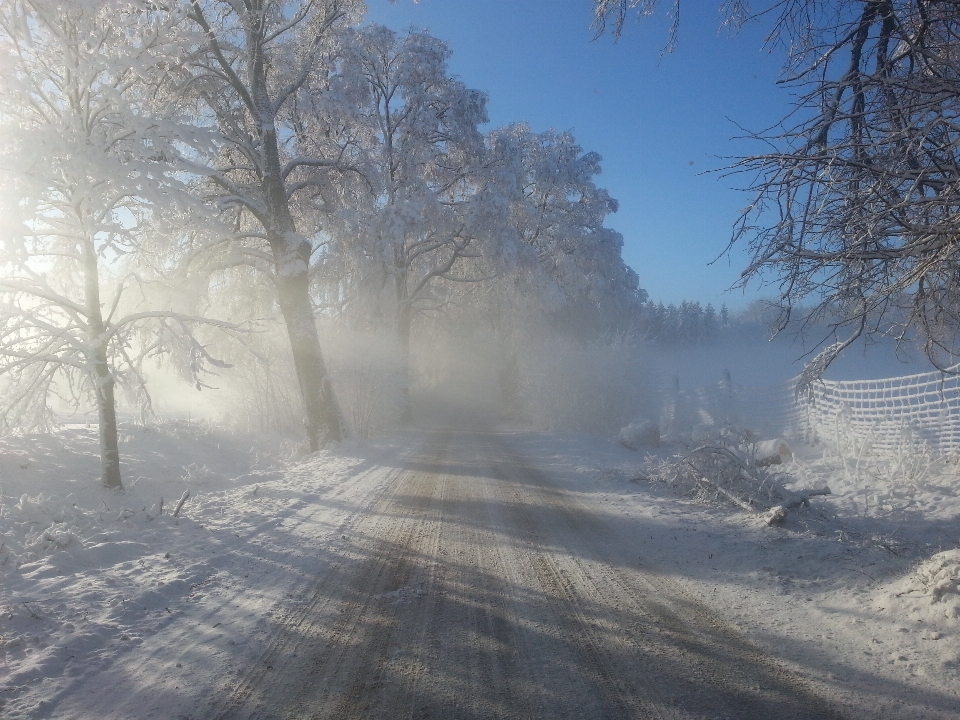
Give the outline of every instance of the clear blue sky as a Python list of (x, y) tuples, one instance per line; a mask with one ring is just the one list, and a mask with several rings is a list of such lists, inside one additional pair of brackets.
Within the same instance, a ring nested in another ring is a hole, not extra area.
[(739, 211), (752, 198), (735, 189), (746, 178), (723, 178), (709, 171), (726, 165), (722, 158), (760, 151), (756, 144), (730, 139), (741, 133), (736, 124), (759, 130), (779, 120), (790, 108), (791, 94), (776, 85), (782, 58), (762, 50), (763, 31), (757, 26), (733, 35), (720, 29), (719, 0), (684, 4), (678, 50), (661, 56), (667, 37), (669, 0), (662, 0), (659, 14), (641, 23), (632, 20), (618, 44), (608, 36), (593, 41), (591, 0), (396, 0), (368, 0), (368, 19), (396, 29), (421, 28), (448, 42), (452, 50), (451, 71), (471, 87), (488, 92), (491, 127), (527, 120), (534, 130), (572, 130), (582, 148), (602, 154), (604, 172), (596, 180), (620, 202), (620, 210), (607, 221), (625, 238), (624, 256), (654, 300), (677, 303), (685, 299), (737, 308), (771, 291), (727, 292), (747, 263), (742, 251), (708, 266), (724, 249)]

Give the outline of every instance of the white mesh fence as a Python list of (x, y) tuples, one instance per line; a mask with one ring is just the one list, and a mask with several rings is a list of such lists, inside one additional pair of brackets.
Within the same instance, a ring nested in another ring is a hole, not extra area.
[(797, 401), (797, 429), (809, 436), (831, 443), (866, 445), (875, 454), (894, 454), (924, 447), (935, 455), (952, 455), (960, 451), (960, 376), (937, 372), (871, 381), (825, 381), (813, 384), (806, 396)]
[(730, 424), (748, 428), (763, 437), (777, 436), (849, 448), (864, 449), (875, 455), (892, 455), (922, 450), (938, 456), (960, 455), (960, 376), (935, 371), (889, 379), (854, 381), (822, 381), (813, 384), (803, 396), (795, 398), (796, 379), (774, 386), (763, 388), (744, 386), (727, 380), (691, 391), (673, 390), (665, 400), (662, 427), (667, 436), (678, 438), (695, 436), (699, 433)]

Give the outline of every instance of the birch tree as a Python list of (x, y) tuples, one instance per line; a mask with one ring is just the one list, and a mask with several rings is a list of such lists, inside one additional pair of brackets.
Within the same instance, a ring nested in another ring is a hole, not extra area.
[[(326, 212), (318, 189), (328, 185), (329, 175), (352, 171), (346, 158), (320, 156), (306, 152), (294, 121), (296, 103), (321, 86), (337, 60), (337, 31), (359, 20), (364, 5), (357, 0), (309, 0), (303, 3), (276, 0), (190, 0), (189, 17), (205, 38), (188, 64), (183, 93), (198, 102), (198, 122), (215, 124), (223, 139), (212, 170), (206, 176), (209, 197), (235, 221), (235, 241), (242, 246), (244, 260), (270, 274), (276, 286), (278, 305), (285, 323), (305, 412), (305, 425), (311, 449), (316, 451), (323, 439), (340, 440), (346, 431), (321, 348), (309, 288), (310, 262), (323, 231)], [(296, 213), (296, 204), (307, 200), (315, 201), (313, 213)]]
[(51, 391), (76, 402), (83, 393), (91, 395), (98, 414), (103, 483), (109, 487), (121, 487), (114, 386), (123, 365), (137, 378), (132, 334), (147, 321), (164, 319), (182, 327), (156, 330), (160, 337), (178, 333), (195, 319), (142, 307), (130, 314), (118, 313), (130, 282), (114, 282), (112, 295), (105, 295), (102, 283), (122, 255), (134, 252), (151, 219), (184, 195), (176, 173), (184, 169), (175, 162), (191, 145), (196, 150), (201, 133), (173, 122), (155, 91), (181, 55), (178, 27), (184, 16), (137, 0), (79, 0), (67, 4), (45, 0), (11, 0), (0, 5), (0, 117), (5, 141), (0, 150), (0, 161), (6, 185), (2, 194), (4, 231), (0, 239), (0, 372), (7, 380), (4, 421), (26, 417), (28, 424), (43, 421)]

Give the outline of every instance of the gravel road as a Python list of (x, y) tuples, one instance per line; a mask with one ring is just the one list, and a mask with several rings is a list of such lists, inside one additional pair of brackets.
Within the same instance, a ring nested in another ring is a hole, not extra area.
[(677, 581), (654, 570), (656, 557), (641, 557), (606, 524), (602, 513), (552, 484), (551, 479), (510, 448), (509, 435), (476, 431), (438, 431), (369, 507), (341, 553), (272, 636), (263, 657), (218, 705), (218, 718), (581, 718), (778, 718), (836, 718), (840, 716), (798, 678), (749, 643), (717, 613), (685, 594)]

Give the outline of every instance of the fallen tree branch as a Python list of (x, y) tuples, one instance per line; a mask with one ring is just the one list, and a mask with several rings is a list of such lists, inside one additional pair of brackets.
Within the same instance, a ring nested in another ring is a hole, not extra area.
[(830, 488), (826, 486), (803, 491), (799, 493), (791, 493), (789, 498), (782, 504), (771, 507), (764, 518), (767, 525), (778, 527), (785, 523), (789, 513), (789, 509), (794, 509), (800, 507), (809, 507), (809, 500), (811, 497), (827, 495), (831, 494)]
[(809, 500), (811, 497), (822, 496), (833, 494), (828, 486), (823, 487), (804, 490), (794, 494), (784, 503), (784, 507), (788, 509), (793, 509), (802, 506), (809, 507)]
[(756, 512), (756, 508), (749, 502), (744, 501), (729, 491), (704, 477), (700, 477), (699, 481), (709, 486), (717, 492), (722, 495), (745, 511), (750, 512)]

